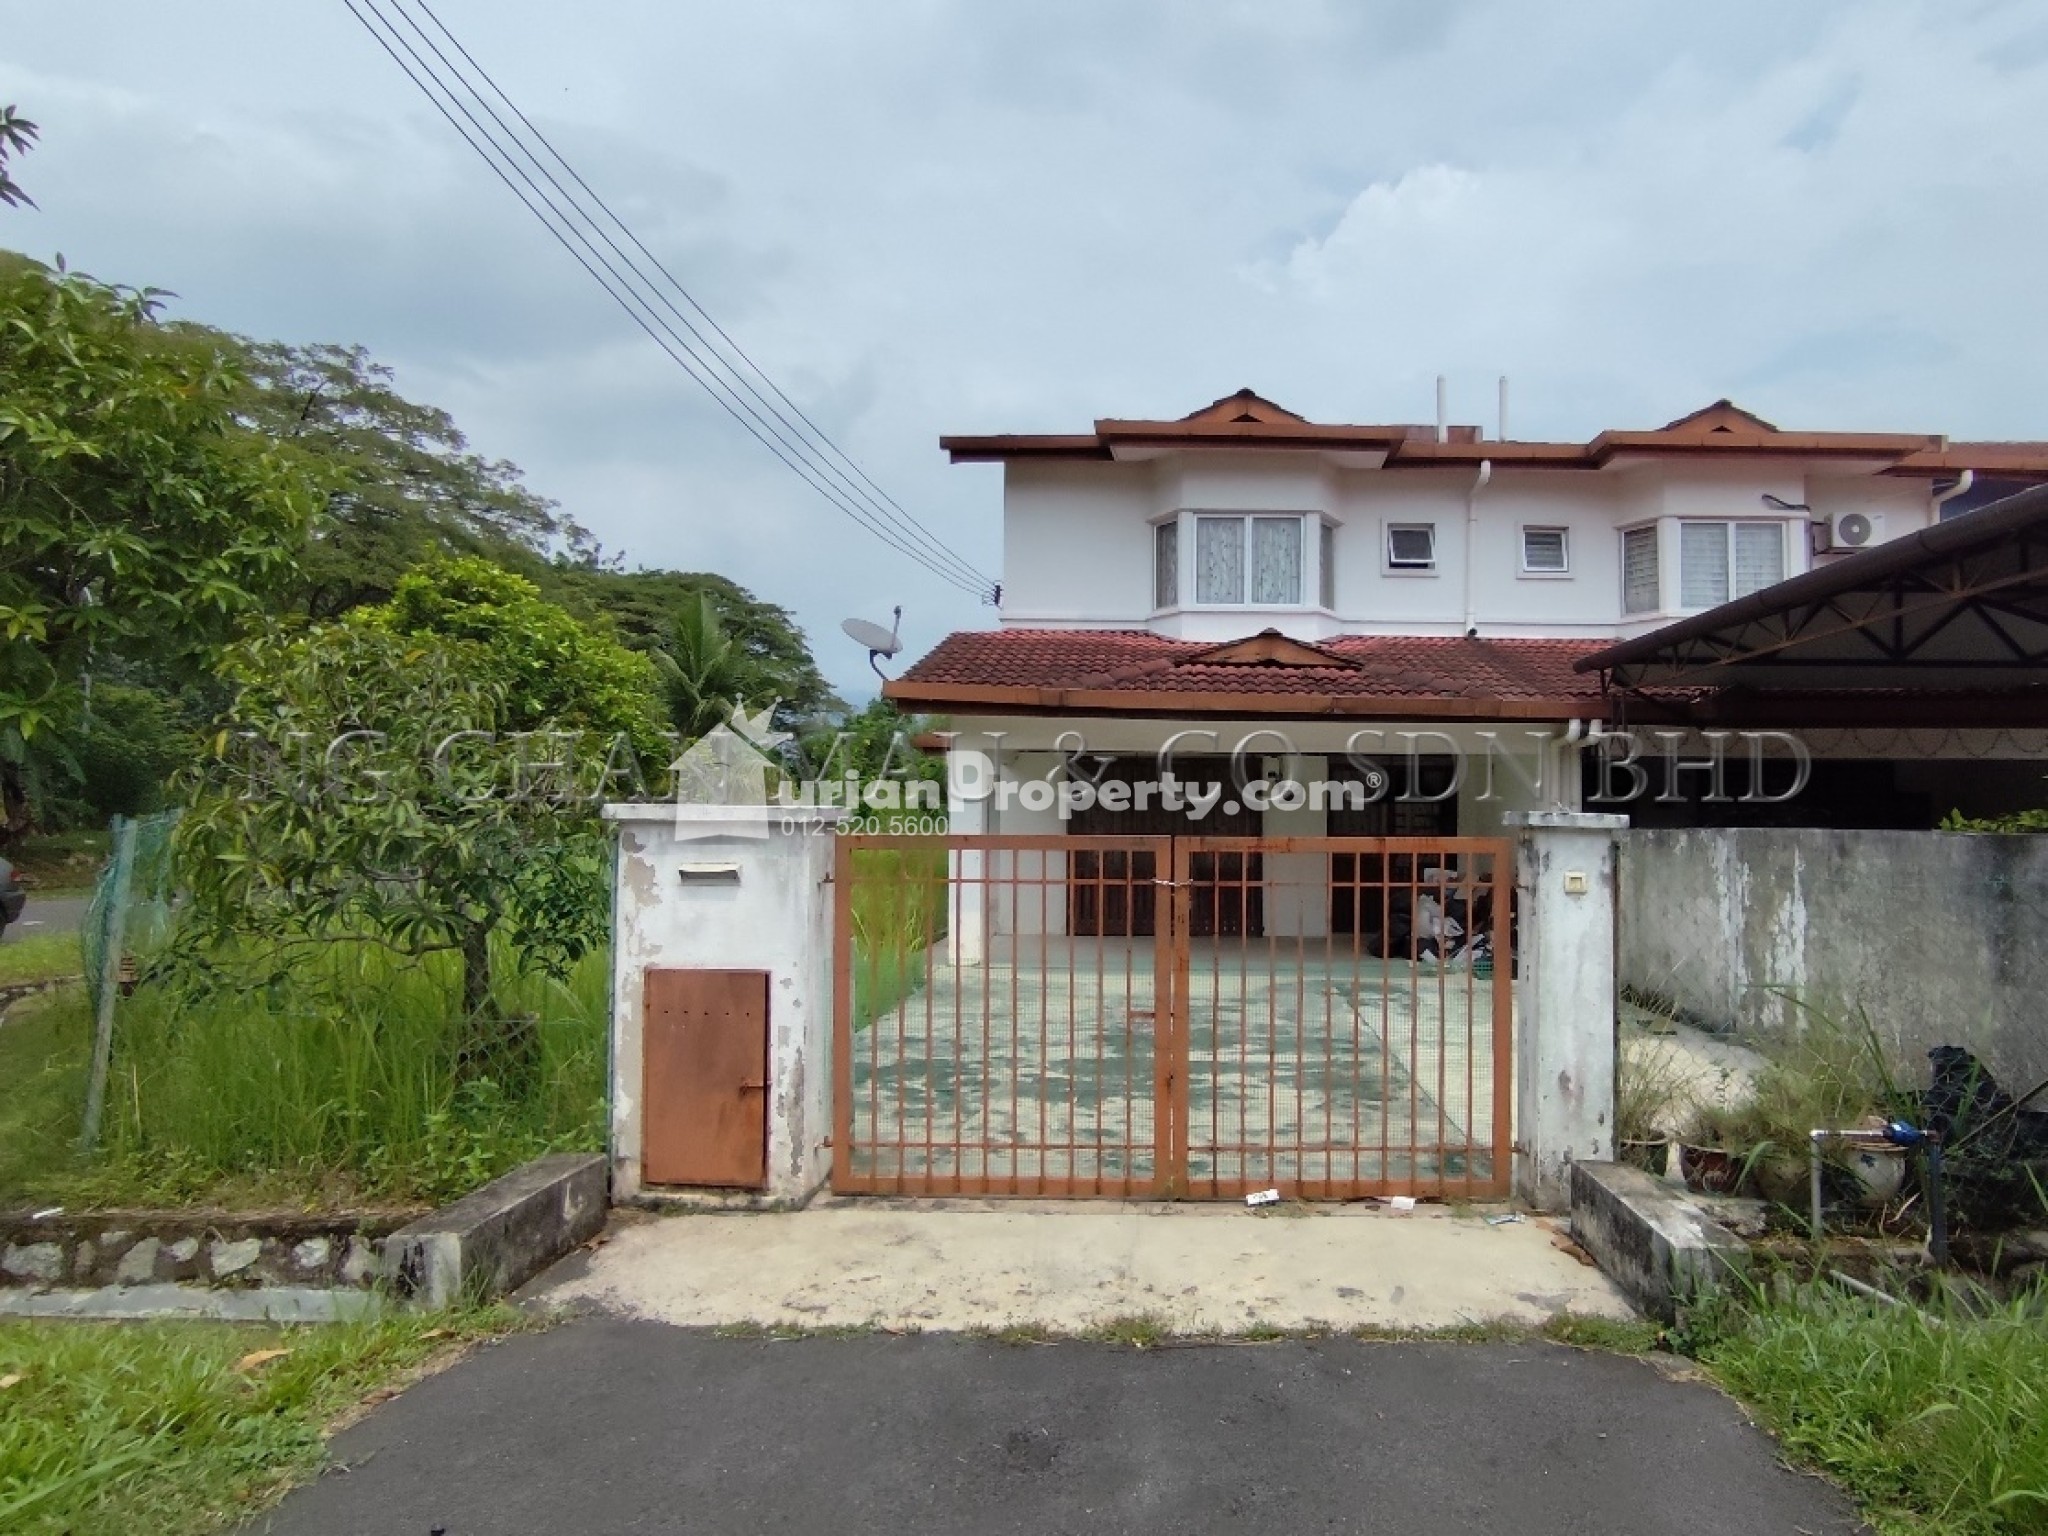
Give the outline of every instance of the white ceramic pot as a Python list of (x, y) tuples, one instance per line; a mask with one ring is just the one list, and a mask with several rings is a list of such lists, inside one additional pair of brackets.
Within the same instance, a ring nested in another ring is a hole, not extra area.
[(1868, 1208), (1881, 1207), (1897, 1196), (1904, 1183), (1906, 1171), (1906, 1148), (1894, 1146), (1852, 1145), (1847, 1165), (1857, 1181), (1859, 1203)]

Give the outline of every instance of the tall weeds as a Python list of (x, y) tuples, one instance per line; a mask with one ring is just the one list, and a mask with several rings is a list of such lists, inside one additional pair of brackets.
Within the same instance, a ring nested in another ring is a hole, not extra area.
[(929, 950), (947, 933), (948, 866), (946, 850), (941, 845), (928, 849), (867, 848), (855, 851), (851, 912), (854, 1029), (862, 1031), (924, 985)]
[[(528, 975), (501, 987), (499, 1001), (507, 1016), (533, 1020), (534, 1043), (516, 1074), (458, 1073), (456, 1056), (466, 1038), (451, 964), (406, 962), (371, 946), (334, 946), (273, 989), (193, 993), (147, 984), (121, 1003), (100, 1156), (65, 1181), (79, 1194), (107, 1202), (248, 1198), (436, 1200), (460, 1193), (544, 1150), (602, 1146), (608, 1000), (608, 958), (589, 956), (564, 985)], [(48, 1004), (62, 1016), (49, 1021), (66, 1050), (82, 1049), (91, 1034), (86, 999), (80, 990)], [(64, 1143), (76, 1136), (75, 1122), (51, 1128)]]
[(2048, 1531), (2048, 1336), (2035, 1295), (2001, 1305), (1937, 1304), (1934, 1312), (1881, 1306), (1816, 1285), (1742, 1311), (1702, 1353), (1729, 1388), (1753, 1405), (1793, 1458), (1824, 1471), (1869, 1504), (1881, 1529), (1959, 1536), (2031, 1536)]

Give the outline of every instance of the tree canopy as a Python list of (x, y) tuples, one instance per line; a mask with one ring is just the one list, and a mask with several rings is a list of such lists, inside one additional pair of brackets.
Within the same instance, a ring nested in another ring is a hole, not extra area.
[(479, 1051), (498, 1038), (490, 1013), (496, 955), (559, 975), (606, 936), (608, 856), (597, 807), (638, 778), (630, 746), (658, 755), (665, 749), (650, 663), (539, 598), (529, 583), (478, 560), (455, 560), (403, 578), (392, 602), (302, 631), (267, 635), (235, 647), (222, 666), (240, 690), (203, 768), (195, 774), (177, 837), (192, 895), (193, 956), (249, 956), (288, 971), (299, 943), (373, 942), (414, 956), (447, 949), (461, 958), (463, 1013), (476, 1020)]
[(291, 448), (240, 424), (233, 409), (239, 383), (230, 349), (157, 323), (155, 296), (12, 258), (0, 264), (0, 782), (10, 826), (26, 816), (24, 762), (35, 739), (77, 724), (83, 678), (97, 659), (145, 653), (160, 667), (196, 666), (292, 577), (320, 498), (319, 477)]
[[(155, 293), (111, 287), (0, 251), (0, 594), (0, 838), (65, 809), (98, 814), (148, 801), (147, 789), (106, 772), (106, 753), (119, 744), (100, 726), (89, 773), (82, 683), (88, 672), (162, 695), (164, 710), (122, 696), (126, 716), (181, 736), (225, 702), (211, 660), (253, 614), (318, 623), (395, 602), (409, 572), (454, 560), (479, 562), (530, 584), (517, 599), (476, 567), (464, 581), (478, 603), (541, 601), (646, 658), (672, 650), (678, 624), (700, 621), (706, 599), (729, 650), (733, 697), (778, 704), (777, 724), (794, 730), (840, 708), (789, 613), (716, 573), (617, 569), (584, 528), (526, 485), (517, 466), (477, 454), (445, 411), (409, 399), (362, 347), (251, 341), (191, 321), (161, 322)], [(470, 601), (447, 589), (434, 602), (444, 618)], [(31, 127), (12, 138), (0, 127), (0, 164)], [(152, 748), (122, 770), (144, 771), (161, 756)], [(404, 622), (422, 622), (415, 590)]]
[(502, 689), (501, 727), (509, 731), (565, 730), (626, 737), (649, 765), (666, 752), (655, 670), (650, 660), (542, 598), (534, 583), (478, 557), (442, 561), (401, 577), (390, 602), (360, 610), (360, 621), (405, 637), (433, 636), (469, 645), (475, 664)]
[(624, 642), (638, 650), (674, 652), (677, 623), (697, 623), (707, 599), (721, 636), (733, 648), (731, 683), (750, 704), (778, 701), (775, 724), (788, 729), (845, 707), (821, 675), (802, 633), (786, 609), (760, 599), (727, 578), (710, 573), (666, 571), (621, 572), (597, 566), (579, 567), (559, 565), (537, 578), (549, 594), (577, 613), (609, 619)]
[(312, 544), (302, 564), (301, 600), (312, 617), (325, 618), (389, 597), (401, 575), (419, 564), (450, 555), (480, 555), (530, 572), (558, 553), (575, 562), (595, 557), (589, 534), (525, 484), (516, 465), (476, 455), (447, 412), (400, 395), (388, 367), (373, 361), (361, 346), (252, 341), (188, 323), (179, 329), (227, 348), (240, 366), (235, 409), (243, 424), (275, 441), (286, 442), (323, 467), (330, 491)]

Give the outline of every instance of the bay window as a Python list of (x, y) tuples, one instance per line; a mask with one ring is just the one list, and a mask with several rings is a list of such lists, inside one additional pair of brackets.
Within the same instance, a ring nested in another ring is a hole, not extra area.
[(1200, 605), (1299, 606), (1303, 601), (1305, 553), (1303, 519), (1300, 515), (1226, 515), (1201, 513), (1194, 515), (1194, 601)]
[(1662, 612), (1671, 609), (1694, 611), (1712, 608), (1779, 583), (1787, 576), (1786, 527), (1783, 523), (1676, 519), (1676, 593), (1664, 586), (1659, 524), (1630, 529), (1622, 533), (1622, 607), (1625, 615)]
[(1623, 612), (1629, 614), (1652, 613), (1661, 609), (1658, 530), (1654, 525), (1626, 530), (1623, 535)]

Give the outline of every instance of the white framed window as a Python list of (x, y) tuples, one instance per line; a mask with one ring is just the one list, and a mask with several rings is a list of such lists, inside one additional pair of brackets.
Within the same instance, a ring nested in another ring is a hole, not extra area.
[(1389, 570), (1406, 571), (1429, 571), (1435, 569), (1434, 523), (1389, 523), (1387, 527), (1386, 559)]
[(1623, 533), (1623, 612), (1629, 614), (1656, 612), (1661, 608), (1658, 531), (1655, 525), (1627, 530)]
[(1303, 519), (1300, 515), (1204, 514), (1194, 515), (1195, 603), (1202, 605), (1300, 606), (1303, 599), (1305, 551)]
[(1684, 521), (1680, 525), (1680, 606), (1689, 609), (1710, 608), (1779, 583), (1785, 576), (1784, 525), (1760, 522)]
[(1779, 523), (1738, 523), (1733, 526), (1732, 597), (1744, 596), (1781, 582), (1786, 576), (1785, 528)]
[(1521, 531), (1522, 537), (1521, 570), (1527, 574), (1556, 575), (1569, 573), (1568, 529), (1562, 527), (1524, 526)]
[(1335, 610), (1335, 575), (1334, 564), (1336, 528), (1332, 523), (1319, 522), (1318, 568), (1320, 605), (1327, 610)]
[(1155, 608), (1166, 609), (1177, 606), (1179, 599), (1179, 519), (1170, 518), (1155, 525), (1154, 532), (1155, 558), (1154, 572)]

